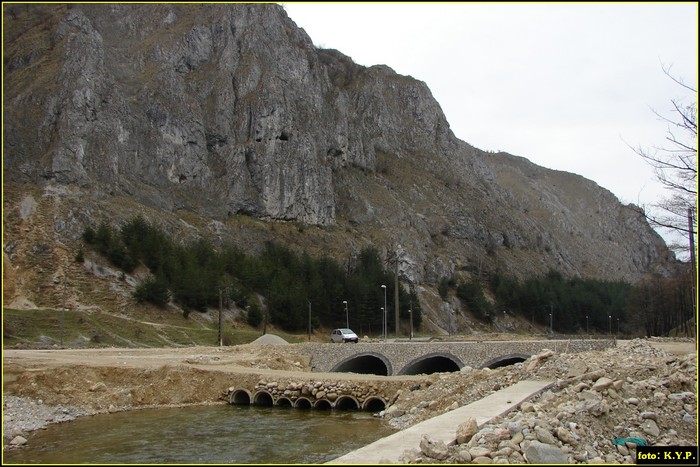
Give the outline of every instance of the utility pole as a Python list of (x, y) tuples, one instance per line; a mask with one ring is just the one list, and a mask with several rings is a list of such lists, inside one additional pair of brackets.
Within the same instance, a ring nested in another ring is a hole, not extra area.
[(399, 281), (398, 279), (399, 275), (399, 271), (398, 250), (396, 251), (395, 262), (396, 263), (395, 270), (396, 268), (395, 275), (395, 291), (394, 295), (395, 305), (395, 332), (396, 338), (400, 337), (399, 312)]
[(222, 311), (223, 303), (222, 290), (220, 287), (219, 292), (219, 304), (218, 325), (218, 346), (221, 347), (222, 345)]
[(219, 305), (218, 328), (218, 343), (219, 347), (223, 347), (222, 317), (224, 298), (223, 294), (225, 293), (226, 301), (226, 306), (229, 307), (230, 293), (230, 288), (231, 287), (227, 286), (219, 289)]
[(308, 323), (308, 340), (310, 343), (311, 337), (311, 303), (307, 298), (308, 306), (309, 304)]
[(410, 303), (409, 313), (410, 319), (410, 334), (409, 339), (412, 340), (413, 334), (413, 324), (412, 305), (412, 300)]
[(387, 296), (386, 294), (387, 290), (387, 286), (385, 285), (381, 285), (381, 286), (384, 290), (385, 306), (381, 309), (383, 310), (384, 322), (384, 339), (386, 343), (386, 341), (388, 332), (387, 319), (386, 320), (387, 312)]

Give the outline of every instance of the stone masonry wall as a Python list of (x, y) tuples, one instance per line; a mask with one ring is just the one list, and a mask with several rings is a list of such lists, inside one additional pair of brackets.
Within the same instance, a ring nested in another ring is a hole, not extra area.
[(406, 365), (426, 355), (450, 355), (456, 357), (461, 363), (460, 368), (466, 366), (481, 368), (496, 362), (497, 360), (520, 355), (525, 359), (540, 352), (546, 348), (559, 353), (574, 353), (591, 350), (599, 350), (616, 346), (613, 340), (589, 339), (577, 340), (500, 341), (440, 342), (380, 342), (337, 344), (303, 344), (303, 352), (312, 356), (311, 363), (313, 372), (330, 372), (337, 364), (354, 356), (372, 355), (385, 357), (391, 364), (389, 375), (398, 375)]
[(425, 375), (392, 380), (372, 375), (357, 381), (346, 380), (340, 372), (336, 378), (288, 377), (278, 377), (270, 379), (260, 379), (255, 385), (237, 385), (228, 388), (227, 395), (230, 403), (246, 405), (267, 405), (280, 406), (287, 405), (295, 407), (314, 408), (341, 408), (379, 411), (391, 404), (400, 390), (412, 386), (419, 385), (427, 380)]

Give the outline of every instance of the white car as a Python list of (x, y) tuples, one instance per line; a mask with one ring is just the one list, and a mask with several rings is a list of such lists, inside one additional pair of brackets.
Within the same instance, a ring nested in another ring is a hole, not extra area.
[(331, 336), (331, 343), (341, 343), (352, 342), (356, 343), (359, 341), (358, 336), (350, 329), (344, 328), (340, 328), (332, 331)]

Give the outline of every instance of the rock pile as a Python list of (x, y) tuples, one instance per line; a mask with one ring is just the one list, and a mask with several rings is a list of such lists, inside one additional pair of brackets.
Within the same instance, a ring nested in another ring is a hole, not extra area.
[(416, 402), (418, 394), (430, 397), (436, 387), (449, 384), (443, 374), (431, 388), (418, 388), (399, 397), (395, 405), (402, 406), (407, 415), (393, 418), (390, 423), (396, 426), (406, 426), (429, 416), (429, 412), (450, 410), (454, 405), (461, 406), (489, 390), (512, 384), (521, 379), (551, 379), (557, 382), (553, 387), (505, 416), (494, 420), (476, 431), (474, 420), (466, 420), (456, 432), (457, 444), (450, 446), (440, 446), (441, 442), (425, 438), (418, 448), (404, 453), (403, 462), (411, 463), (635, 463), (637, 445), (644, 443), (648, 445), (697, 446), (696, 404), (697, 384), (695, 355), (671, 356), (641, 340), (634, 340), (609, 350), (572, 354), (543, 353), (519, 364), (494, 370), (468, 370), (455, 376), (450, 393), (454, 402), (436, 400)]

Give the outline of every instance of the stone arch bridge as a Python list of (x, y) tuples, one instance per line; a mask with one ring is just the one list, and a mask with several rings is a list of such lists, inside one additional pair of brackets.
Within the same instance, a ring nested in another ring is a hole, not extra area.
[[(520, 362), (547, 349), (563, 353), (572, 353), (590, 350), (600, 350), (615, 346), (614, 340), (552, 340), (508, 341), (432, 342), (403, 341), (395, 342), (375, 342), (339, 344), (295, 344), (295, 350), (310, 357), (313, 372), (326, 372), (322, 379), (316, 379), (307, 373), (293, 376), (279, 377), (274, 380), (261, 379), (255, 384), (248, 387), (230, 387), (228, 391), (229, 403), (237, 405), (288, 406), (298, 408), (383, 410), (397, 390), (421, 382), (421, 378), (431, 373), (458, 371), (467, 366), (475, 368), (495, 368)], [(347, 380), (340, 373), (358, 373), (369, 375), (362, 380)], [(337, 379), (326, 373), (338, 373)], [(385, 378), (399, 375), (403, 378)]]
[(439, 372), (459, 371), (466, 366), (477, 368), (495, 368), (524, 361), (547, 348), (556, 352), (572, 353), (591, 350), (599, 350), (615, 346), (613, 340), (589, 339), (571, 340), (478, 341), (454, 342), (425, 342), (409, 341), (332, 344), (303, 344), (303, 352), (311, 356), (312, 372), (347, 372), (388, 376), (428, 374)]

